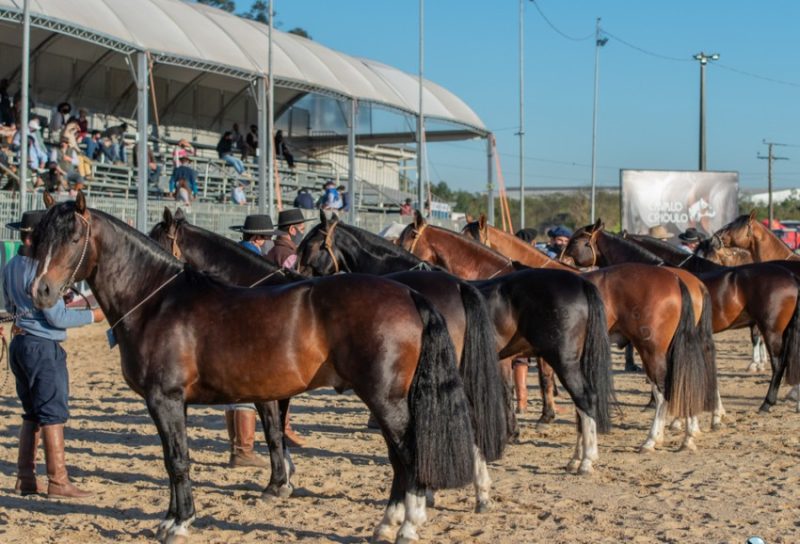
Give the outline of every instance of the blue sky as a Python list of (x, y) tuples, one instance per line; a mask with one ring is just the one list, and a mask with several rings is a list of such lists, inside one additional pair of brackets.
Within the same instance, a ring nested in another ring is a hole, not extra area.
[[(597, 152), (598, 185), (618, 185), (620, 168), (696, 170), (698, 159), (699, 63), (690, 58), (700, 51), (720, 53), (721, 59), (707, 68), (707, 169), (739, 171), (743, 189), (766, 188), (767, 161), (755, 158), (767, 151), (762, 139), (796, 145), (775, 150), (791, 160), (775, 162), (774, 179), (776, 188), (800, 187), (800, 2), (795, 0), (727, 1), (537, 0), (537, 5), (556, 28), (574, 38), (592, 35), (596, 17), (602, 17), (602, 27), (613, 36), (601, 51)], [(425, 76), (460, 96), (496, 135), (504, 175), (508, 188), (519, 184), (518, 103), (518, 0), (427, 0), (425, 6)], [(590, 178), (594, 53), (594, 38), (580, 41), (567, 40), (551, 28), (530, 1), (525, 4), (525, 62), (526, 186), (588, 185)], [(348, 54), (375, 59), (415, 74), (418, 68), (418, 2), (374, 0), (275, 0), (276, 21), (284, 31), (297, 26), (305, 28), (317, 42)], [(485, 142), (477, 141), (429, 144), (431, 179), (469, 190), (484, 190), (486, 179)], [(648, 55), (622, 43), (619, 39), (652, 53)], [(756, 76), (782, 81), (790, 84), (764, 80)], [(240, 8), (250, 3), (238, 0)], [(681, 59), (668, 60), (655, 55)]]

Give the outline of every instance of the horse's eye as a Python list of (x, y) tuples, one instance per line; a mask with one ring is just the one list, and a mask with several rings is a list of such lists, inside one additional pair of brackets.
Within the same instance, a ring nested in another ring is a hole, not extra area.
[(76, 244), (80, 241), (80, 237), (75, 237), (72, 241), (73, 244)]

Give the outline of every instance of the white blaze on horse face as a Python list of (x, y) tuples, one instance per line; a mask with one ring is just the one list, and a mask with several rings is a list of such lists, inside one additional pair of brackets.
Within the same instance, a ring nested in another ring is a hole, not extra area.
[(49, 269), (49, 265), (52, 258), (52, 246), (48, 250), (47, 255), (45, 259), (41, 273), (35, 277), (31, 287), (31, 291), (34, 296), (38, 289), (40, 279), (46, 275)]

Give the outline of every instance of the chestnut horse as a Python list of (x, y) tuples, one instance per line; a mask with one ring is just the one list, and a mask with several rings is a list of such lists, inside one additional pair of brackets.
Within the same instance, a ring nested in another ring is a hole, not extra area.
[[(777, 401), (777, 395), (783, 374), (786, 370), (788, 384), (795, 385), (800, 381), (800, 299), (798, 279), (789, 272), (779, 267), (766, 263), (754, 264), (702, 273), (699, 277), (707, 287), (712, 299), (712, 326), (714, 332), (745, 327), (755, 323), (763, 335), (773, 368), (772, 379), (765, 399), (760, 408), (761, 412), (767, 412)], [(629, 241), (605, 232), (600, 223), (576, 230), (565, 251), (578, 263), (592, 261), (602, 266), (625, 262), (640, 262), (652, 264), (664, 264), (663, 260), (642, 247)]]
[(749, 251), (755, 262), (776, 261), (800, 261), (800, 255), (795, 254), (789, 247), (768, 228), (757, 219), (755, 209), (749, 214), (742, 215), (716, 232), (712, 238), (717, 239), (723, 247), (736, 247)]
[[(670, 357), (670, 345), (675, 342), (711, 343), (705, 374), (712, 381), (706, 388), (711, 392), (716, 390), (716, 376), (710, 319), (710, 303), (707, 293), (695, 278), (689, 278), (689, 282), (700, 294), (700, 305), (693, 305), (700, 337), (690, 332), (692, 338), (687, 340), (676, 339), (675, 335), (685, 330), (676, 319), (672, 323), (665, 320), (670, 308), (680, 307), (681, 291), (672, 279), (675, 273), (670, 270), (634, 264), (624, 264), (604, 269), (603, 273), (590, 272), (583, 275), (598, 287), (605, 305), (610, 335), (620, 344), (631, 343), (639, 353), (651, 383), (661, 383), (653, 378), (665, 375), (668, 368), (675, 363)], [(504, 255), (528, 266), (558, 268), (577, 273), (581, 271), (557, 261), (516, 237), (487, 224), (483, 216), (477, 221), (469, 223), (462, 230), (462, 234), (497, 250)], [(642, 451), (652, 451), (653, 446), (662, 440), (661, 423), (664, 417), (658, 417), (659, 406), (663, 405), (663, 394), (659, 391), (655, 397), (657, 417), (651, 434)], [(702, 408), (713, 411), (712, 428), (719, 427), (724, 411), (716, 391), (713, 409), (705, 403)], [(546, 365), (540, 365), (541, 371), (547, 372)], [(548, 396), (546, 403), (552, 402), (552, 396)], [(549, 383), (545, 376), (544, 383)]]
[[(470, 408), (478, 452), (475, 466), (476, 512), (486, 511), (490, 504), (490, 480), (486, 464), (501, 457), (508, 438), (509, 418), (513, 419), (513, 412), (506, 412), (508, 402), (498, 368), (489, 317), (481, 296), (474, 287), (443, 273), (427, 273), (416, 282), (412, 276), (421, 274), (408, 272), (385, 277), (407, 285), (424, 295), (444, 317), (456, 350), (456, 355)], [(169, 209), (165, 208), (162, 221), (154, 226), (150, 234), (151, 238), (196, 269), (206, 272), (225, 282), (246, 287), (257, 285), (280, 285), (308, 279), (293, 271), (280, 268), (227, 238), (188, 223), (180, 209), (174, 217)], [(285, 417), (285, 405), (280, 414)]]
[[(36, 307), (50, 307), (74, 281), (86, 280), (111, 324), (109, 339), (119, 343), (123, 378), (144, 400), (161, 438), (170, 485), (169, 509), (158, 533), (166, 542), (186, 538), (195, 513), (191, 489), (186, 422), (186, 405), (281, 400), (316, 387), (352, 388), (371, 410), (383, 432), (394, 474), (387, 511), (376, 532), (381, 536), (390, 528), (388, 522), (404, 517), (397, 542), (418, 541), (417, 528), (425, 522), (425, 489), (460, 487), (473, 480), (474, 440), (467, 401), (456, 365), (454, 350), (443, 319), (427, 300), (406, 286), (374, 276), (351, 275), (317, 279), (284, 286), (245, 288), (227, 286), (181, 263), (148, 238), (107, 213), (87, 208), (84, 195), (79, 191), (76, 201), (51, 206), (34, 233), (33, 253), (38, 264), (32, 292)], [(273, 449), (279, 449), (279, 437), (274, 437)]]
[[(671, 346), (669, 360), (675, 363), (671, 365), (662, 364), (663, 371), (659, 384), (664, 387), (656, 392), (657, 403), (662, 391), (666, 391), (666, 399), (671, 401), (668, 405), (662, 401), (648, 439), (642, 446), (643, 451), (651, 451), (660, 442), (667, 406), (673, 415), (687, 419), (685, 448), (694, 448), (692, 436), (697, 430), (695, 416), (705, 409), (712, 409), (716, 404), (716, 385), (712, 354), (705, 353), (695, 331), (696, 322), (692, 302), (685, 285), (676, 275), (671, 274), (668, 281), (674, 290), (670, 299), (674, 304), (664, 317), (672, 323), (662, 328), (673, 331), (680, 326), (680, 332), (666, 337), (667, 346)], [(405, 228), (398, 242), (418, 256), (470, 278), (479, 278), (483, 274), (497, 274), (502, 272), (512, 261), (481, 244), (448, 230), (429, 225), (418, 214), (414, 222)], [(581, 277), (574, 273), (563, 270), (528, 269), (528, 272), (548, 273), (562, 277)], [(552, 324), (538, 323), (543, 327), (553, 329)], [(544, 355), (545, 360), (552, 366), (552, 360)]]
[[(494, 325), (497, 355), (503, 360), (521, 353), (546, 354), (576, 405), (580, 424), (575, 453), (567, 469), (578, 469), (581, 473), (590, 472), (597, 457), (596, 428), (604, 433), (610, 427), (609, 400), (613, 397), (610, 367), (610, 354), (603, 307), (596, 290), (592, 285), (572, 275), (557, 271), (529, 271), (496, 276), (493, 280), (473, 283), (485, 297)], [(367, 271), (374, 273), (386, 273), (421, 268), (424, 263), (406, 251), (372, 233), (341, 223), (335, 218), (326, 219), (308, 233), (298, 248), (299, 271), (319, 275), (329, 274), (338, 270)], [(509, 272), (514, 268), (503, 263), (499, 272)]]

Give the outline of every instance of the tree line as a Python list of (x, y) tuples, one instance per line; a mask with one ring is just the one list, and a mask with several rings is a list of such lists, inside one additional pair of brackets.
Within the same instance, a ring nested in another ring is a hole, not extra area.
[[(241, 17), (265, 24), (269, 23), (269, 7), (267, 0), (254, 0), (251, 4), (248, 10), (236, 13), (236, 6), (234, 0), (196, 0), (196, 2), (226, 11), (226, 12), (233, 13)], [(301, 36), (308, 39), (312, 39), (306, 30), (300, 27), (294, 27), (287, 32), (289, 33)], [(274, 18), (274, 26), (281, 27), (280, 23)], [(273, 18), (277, 17), (277, 12), (273, 12)]]

